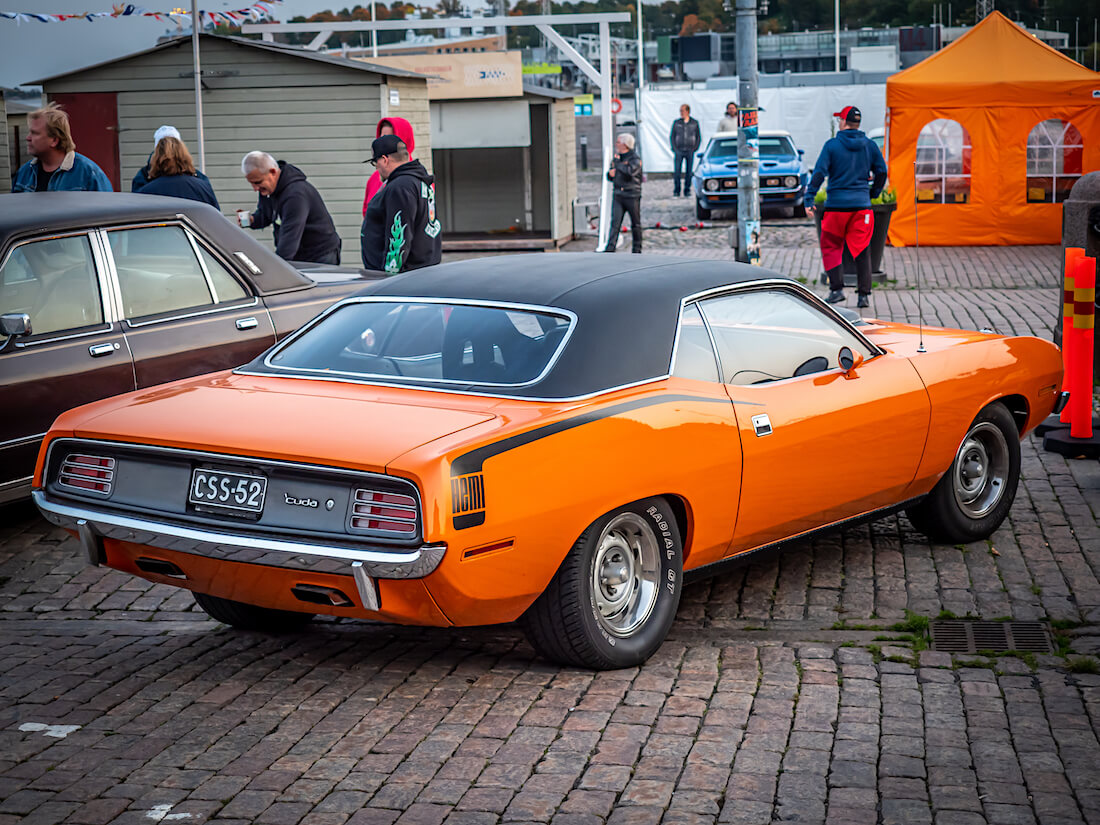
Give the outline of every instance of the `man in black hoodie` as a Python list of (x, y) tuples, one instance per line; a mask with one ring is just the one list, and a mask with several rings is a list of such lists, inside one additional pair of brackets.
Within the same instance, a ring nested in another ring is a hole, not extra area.
[(410, 160), (407, 145), (396, 135), (384, 135), (373, 140), (370, 163), (376, 167), (385, 184), (368, 204), (361, 231), (361, 248), (364, 268), (393, 274), (439, 263), (441, 259), (441, 225), (436, 216), (434, 179), (418, 160)]
[(300, 169), (283, 161), (277, 161), (267, 153), (255, 151), (245, 156), (242, 162), (242, 172), (259, 196), (257, 209), (249, 217), (248, 228), (261, 229), (274, 224), (275, 253), (285, 260), (339, 265), (341, 242), (331, 217), (319, 193)]

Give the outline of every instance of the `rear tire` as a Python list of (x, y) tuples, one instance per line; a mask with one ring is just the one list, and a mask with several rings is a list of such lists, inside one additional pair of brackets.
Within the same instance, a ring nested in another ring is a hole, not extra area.
[(682, 588), (682, 543), (668, 502), (663, 498), (648, 498), (616, 509), (594, 522), (581, 534), (544, 592), (521, 618), (521, 624), (532, 645), (543, 657), (560, 664), (597, 669), (623, 668), (641, 664), (661, 646), (675, 617)]
[(987, 538), (997, 529), (1008, 515), (1017, 490), (1020, 472), (1020, 451), (1019, 434), (1012, 416), (1002, 403), (995, 402), (983, 409), (971, 425), (948, 470), (925, 499), (905, 512), (915, 527), (934, 541), (949, 543), (966, 543)]
[(193, 592), (194, 599), (201, 609), (213, 619), (239, 629), (277, 633), (290, 632), (301, 628), (314, 618), (314, 614), (265, 608), (196, 592)]

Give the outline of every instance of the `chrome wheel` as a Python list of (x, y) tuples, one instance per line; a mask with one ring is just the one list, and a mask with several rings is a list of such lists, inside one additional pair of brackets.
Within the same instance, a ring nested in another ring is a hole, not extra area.
[(1010, 469), (1010, 456), (1008, 443), (1001, 428), (990, 422), (980, 422), (970, 430), (959, 449), (952, 468), (952, 489), (956, 500), (963, 513), (974, 519), (982, 518), (991, 512), (1001, 500), (1007, 488), (1006, 484)]
[(660, 556), (657, 540), (652, 528), (641, 516), (631, 512), (623, 512), (611, 520), (601, 533), (597, 542), (591, 571), (592, 579), (592, 592), (599, 623), (606, 632), (620, 638), (629, 636), (647, 621), (657, 600), (660, 564)]

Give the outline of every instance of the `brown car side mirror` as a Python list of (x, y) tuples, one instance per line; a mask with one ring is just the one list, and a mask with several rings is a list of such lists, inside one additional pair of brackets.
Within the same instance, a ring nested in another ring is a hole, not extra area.
[(25, 313), (9, 313), (0, 316), (0, 335), (6, 336), (6, 340), (0, 343), (0, 351), (6, 349), (12, 341), (19, 337), (27, 336), (32, 334), (32, 325), (29, 315)]

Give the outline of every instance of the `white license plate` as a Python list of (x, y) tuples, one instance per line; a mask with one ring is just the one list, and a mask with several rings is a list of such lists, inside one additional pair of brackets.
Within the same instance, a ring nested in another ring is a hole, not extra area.
[(204, 469), (194, 469), (192, 476), (188, 499), (190, 503), (250, 513), (259, 513), (263, 511), (267, 480), (265, 477)]

